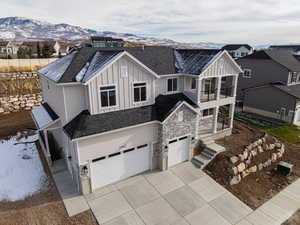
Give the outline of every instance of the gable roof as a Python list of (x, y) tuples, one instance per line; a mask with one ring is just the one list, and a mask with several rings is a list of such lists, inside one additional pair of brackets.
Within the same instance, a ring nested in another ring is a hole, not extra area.
[(175, 50), (175, 61), (176, 59), (175, 65), (178, 73), (189, 74), (197, 75), (201, 74), (201, 73), (207, 64), (209, 64), (215, 56), (221, 52), (220, 50), (210, 49), (183, 49), (179, 50)]
[(300, 72), (300, 63), (296, 58), (290, 51), (279, 49), (270, 49), (266, 50), (263, 50), (257, 51), (250, 55), (246, 56), (239, 60), (248, 59), (269, 59), (274, 61), (283, 66), (289, 70), (293, 71)]
[(182, 93), (177, 94), (169, 95), (161, 95), (156, 98), (155, 104), (147, 106), (117, 111), (110, 112), (101, 114), (91, 115), (88, 110), (83, 111), (77, 116), (67, 124), (64, 126), (64, 130), (71, 139), (77, 139), (83, 137), (99, 134), (115, 130), (129, 127), (156, 121), (159, 122), (163, 122), (182, 102), (186, 103), (192, 107), (196, 107), (195, 103), (194, 103)]
[(271, 85), (290, 95), (297, 98), (298, 99), (300, 99), (300, 84), (296, 84), (298, 85), (288, 85), (290, 86), (282, 85)]
[(126, 52), (136, 60), (140, 62), (148, 69), (158, 75), (165, 75), (181, 73), (195, 75), (199, 75), (201, 72), (212, 60), (221, 51), (217, 50), (191, 49), (177, 50), (172, 48), (160, 46), (147, 46), (143, 47), (133, 47), (111, 48), (97, 48), (85, 47), (71, 53), (71, 54), (60, 59), (39, 70), (39, 73), (58, 83), (64, 83), (77, 82), (81, 79), (76, 79), (76, 76), (82, 76), (82, 82), (87, 82), (83, 77), (91, 77), (93, 73), (97, 72), (104, 68), (104, 65), (116, 58), (121, 53)]
[(228, 44), (230, 45), (226, 45), (222, 47), (222, 50), (233, 51), (238, 49), (242, 47), (244, 47), (248, 49), (249, 50), (253, 49), (252, 48), (250, 45), (246, 44)]
[(258, 86), (250, 87), (243, 90), (247, 91), (251, 91), (255, 89), (261, 88), (272, 87), (278, 89), (283, 92), (289, 95), (298, 99), (300, 99), (300, 84), (294, 85), (290, 85), (288, 86), (283, 84), (279, 82), (273, 82), (275, 83), (271, 83), (263, 84)]

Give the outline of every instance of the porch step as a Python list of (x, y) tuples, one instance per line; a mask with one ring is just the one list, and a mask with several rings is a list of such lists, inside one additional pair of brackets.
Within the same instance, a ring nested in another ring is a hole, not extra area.
[[(209, 140), (208, 144), (205, 144), (204, 150), (198, 155), (193, 157), (192, 162), (193, 164), (201, 169), (202, 169), (210, 163), (216, 156), (218, 154), (221, 152), (225, 151), (225, 148), (219, 145), (214, 142), (210, 142)], [(203, 140), (200, 141), (204, 144)]]

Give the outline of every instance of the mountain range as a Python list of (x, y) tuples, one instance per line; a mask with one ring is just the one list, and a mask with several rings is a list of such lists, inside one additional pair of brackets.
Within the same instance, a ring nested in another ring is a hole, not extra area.
[(3, 18), (0, 18), (0, 39), (6, 40), (23, 41), (51, 40), (70, 41), (78, 41), (87, 40), (91, 36), (108, 36), (125, 39), (125, 41), (144, 44), (147, 45), (160, 45), (178, 47), (203, 48), (220, 48), (225, 44), (219, 43), (204, 42), (194, 43), (187, 43), (177, 42), (170, 39), (162, 39), (150, 37), (144, 37), (128, 33), (120, 33), (109, 31), (99, 31), (95, 30), (67, 24), (63, 23), (59, 24), (54, 24), (37, 20), (27, 18), (19, 17), (7, 17)]

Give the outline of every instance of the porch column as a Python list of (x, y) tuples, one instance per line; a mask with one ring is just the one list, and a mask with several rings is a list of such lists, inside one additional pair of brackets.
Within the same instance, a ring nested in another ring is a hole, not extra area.
[(219, 108), (219, 107), (218, 105), (215, 109), (213, 119), (213, 133), (217, 133), (218, 118)]
[(49, 146), (48, 134), (48, 130), (44, 130), (43, 132), (44, 132), (45, 143), (46, 147), (45, 145), (46, 149), (46, 153), (47, 161), (51, 163), (52, 163), (50, 159), (51, 159), (50, 151)]
[(232, 88), (233, 86), (232, 91), (232, 96), (235, 97), (236, 95), (237, 87), (238, 79), (238, 75), (234, 75), (236, 76), (233, 76), (232, 83)]
[(230, 119), (230, 128), (233, 128), (234, 112), (235, 110), (235, 103), (231, 104), (230, 107), (229, 113)]
[(220, 99), (221, 85), (222, 81), (222, 77), (220, 76), (216, 78), (217, 82), (217, 93), (216, 100), (219, 100)]
[(201, 101), (201, 96), (202, 84), (202, 80), (204, 79), (197, 79), (197, 86), (198, 84), (197, 89), (197, 103), (199, 104)]

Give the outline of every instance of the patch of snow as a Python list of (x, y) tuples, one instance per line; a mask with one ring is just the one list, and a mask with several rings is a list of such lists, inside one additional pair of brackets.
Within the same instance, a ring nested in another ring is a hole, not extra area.
[(76, 78), (75, 78), (77, 82), (81, 82), (85, 74), (89, 67), (89, 62), (86, 63), (86, 64), (76, 76)]
[(41, 105), (34, 108), (33, 107), (32, 113), (37, 124), (40, 129), (45, 127), (47, 125), (53, 121), (49, 114), (48, 113), (42, 105)]
[(0, 161), (1, 168), (0, 173), (0, 201), (13, 201), (22, 200), (29, 196), (39, 192), (48, 186), (48, 180), (47, 176), (44, 171), (35, 143), (30, 143), (37, 139), (37, 135), (30, 136), (26, 138), (20, 133), (17, 135), (12, 137), (8, 140), (0, 140), (0, 150), (1, 154)]

